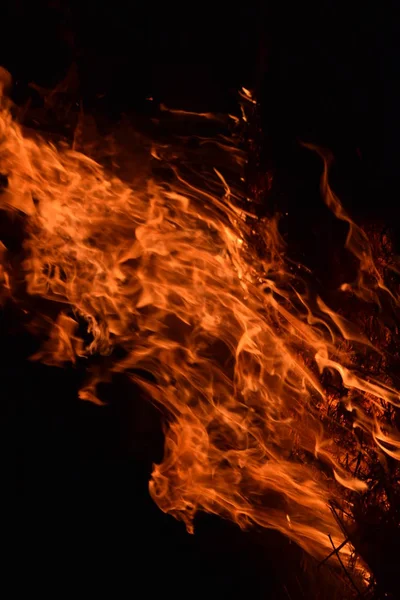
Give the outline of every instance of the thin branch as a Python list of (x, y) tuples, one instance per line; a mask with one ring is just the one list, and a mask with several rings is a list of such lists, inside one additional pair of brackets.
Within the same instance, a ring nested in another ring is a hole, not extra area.
[(330, 534), (328, 534), (329, 539), (331, 543), (333, 550), (337, 557), (339, 562), (343, 569), (350, 582), (356, 591), (359, 598), (362, 598), (362, 595), (360, 591), (346, 568), (341, 558), (339, 553), (339, 549), (335, 548), (332, 538)]

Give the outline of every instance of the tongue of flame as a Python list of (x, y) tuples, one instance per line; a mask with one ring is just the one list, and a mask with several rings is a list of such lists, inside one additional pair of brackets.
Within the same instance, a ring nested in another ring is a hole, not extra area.
[[(165, 453), (163, 463), (154, 467), (149, 491), (161, 509), (185, 521), (190, 532), (197, 509), (226, 516), (242, 526), (252, 522), (283, 532), (310, 553), (321, 558), (332, 550), (328, 534), (338, 546), (344, 537), (329, 507), (330, 500), (345, 502), (347, 489), (362, 492), (368, 487), (359, 468), (357, 478), (352, 473), (360, 448), (351, 426), (347, 433), (350, 443), (345, 454), (330, 427), (332, 411), (341, 404), (355, 415), (353, 424), (370, 436), (372, 449), (400, 459), (400, 441), (395, 432), (378, 424), (383, 402), (399, 406), (399, 394), (387, 384), (363, 377), (354, 365), (355, 347), (374, 352), (373, 345), (357, 329), (325, 304), (304, 291), (285, 257), (275, 219), (258, 221), (240, 209), (240, 196), (217, 170), (206, 178), (193, 175), (188, 182), (171, 163), (173, 151), (160, 145), (152, 154), (163, 164), (169, 164), (175, 175), (169, 184), (154, 177), (132, 186), (105, 172), (101, 166), (83, 154), (25, 135), (3, 106), (0, 115), (0, 171), (8, 177), (8, 187), (0, 197), (3, 209), (27, 214), (25, 275), (28, 292), (54, 301), (65, 308), (49, 323), (48, 338), (37, 358), (56, 365), (93, 353), (110, 353), (116, 345), (124, 350), (123, 359), (113, 361), (113, 370), (129, 373), (169, 415), (165, 433)], [(348, 247), (360, 261), (360, 274), (352, 290), (363, 298), (378, 300), (378, 294), (391, 294), (373, 260), (366, 236), (349, 218), (327, 183), (328, 157), (324, 157), (323, 189), (325, 200), (338, 218), (349, 222)], [(339, 376), (347, 393), (341, 400), (325, 392), (321, 375), (327, 369)], [(95, 372), (79, 396), (99, 403), (95, 389), (104, 374)], [(224, 138), (220, 144), (239, 168), (243, 163), (243, 155)], [(13, 275), (3, 257), (1, 275), (4, 286), (12, 291)], [(77, 333), (77, 318), (86, 322), (91, 341), (85, 345)], [(252, 248), (249, 239), (255, 232), (263, 247), (260, 257)], [(150, 372), (151, 378), (138, 375)], [(341, 553), (351, 552), (346, 545)]]

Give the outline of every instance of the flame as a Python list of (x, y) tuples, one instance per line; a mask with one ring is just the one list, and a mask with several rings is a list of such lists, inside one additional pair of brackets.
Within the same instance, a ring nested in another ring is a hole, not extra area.
[[(106, 171), (98, 162), (64, 145), (56, 146), (22, 130), (3, 101), (0, 116), (0, 171), (7, 176), (8, 186), (0, 196), (2, 209), (25, 214), (26, 230), (24, 272), (28, 294), (54, 301), (58, 317), (42, 319), (48, 336), (36, 358), (58, 366), (95, 353), (111, 354), (116, 347), (123, 348), (123, 357), (112, 361), (112, 370), (129, 374), (166, 412), (164, 462), (154, 465), (149, 493), (161, 509), (184, 521), (192, 532), (194, 515), (200, 510), (228, 517), (243, 527), (253, 523), (282, 532), (314, 556), (322, 558), (343, 542), (343, 534), (329, 503), (348, 504), (348, 490), (361, 494), (369, 487), (362, 468), (353, 474), (354, 463), (363, 451), (354, 432), (359, 428), (369, 436), (371, 450), (400, 460), (400, 440), (394, 428), (379, 423), (383, 404), (399, 407), (399, 394), (390, 381), (367, 375), (356, 365), (359, 353), (381, 353), (360, 329), (313, 294), (292, 268), (275, 218), (256, 220), (248, 210), (240, 188), (218, 169), (204, 173), (186, 168), (174, 146), (148, 144), (149, 160), (168, 168), (173, 175), (166, 180), (151, 174), (130, 184)], [(338, 218), (349, 223), (347, 246), (359, 261), (359, 278), (344, 287), (343, 296), (351, 291), (365, 300), (378, 302), (382, 293), (398, 304), (398, 297), (389, 289), (362, 230), (352, 222), (328, 184), (329, 157), (323, 153), (322, 191), (326, 203)], [(241, 179), (246, 159), (231, 137), (207, 140), (220, 148)], [(97, 385), (107, 374), (94, 371), (79, 395), (82, 399), (98, 402)], [(328, 371), (337, 375), (343, 386), (343, 397), (334, 396), (324, 388), (323, 375)], [(7, 270), (7, 251), (3, 248), (1, 279), (9, 291), (14, 278)], [(333, 411), (339, 407), (353, 417), (352, 425), (333, 423)], [(350, 446), (344, 453), (336, 429), (346, 431)], [(87, 327), (85, 342), (78, 333), (82, 321)], [(342, 557), (352, 553), (348, 543), (340, 551)], [(242, 96), (254, 102), (250, 91), (243, 89)], [(254, 250), (253, 238), (258, 238), (261, 250)], [(196, 118), (214, 120), (208, 113)], [(189, 116), (178, 110), (179, 119)]]

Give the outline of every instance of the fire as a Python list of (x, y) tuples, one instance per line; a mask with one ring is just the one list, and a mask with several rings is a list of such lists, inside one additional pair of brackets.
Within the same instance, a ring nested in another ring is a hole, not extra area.
[[(67, 146), (54, 146), (36, 135), (24, 133), (3, 100), (0, 116), (0, 171), (9, 182), (0, 196), (2, 209), (26, 214), (26, 229), (24, 275), (28, 293), (54, 302), (53, 314), (40, 317), (46, 340), (36, 358), (55, 365), (77, 361), (94, 353), (112, 354), (115, 347), (124, 350), (112, 362), (112, 372), (124, 372), (141, 385), (150, 398), (166, 411), (165, 452), (162, 464), (154, 465), (149, 491), (160, 508), (185, 522), (191, 532), (195, 513), (200, 510), (222, 515), (243, 527), (253, 523), (282, 532), (312, 555), (323, 558), (342, 543), (345, 537), (329, 505), (333, 501), (345, 508), (351, 501), (348, 491), (364, 494), (369, 485), (363, 466), (368, 460), (356, 434), (361, 429), (370, 440), (368, 451), (400, 460), (400, 439), (394, 427), (380, 423), (384, 405), (399, 406), (399, 394), (389, 379), (368, 376), (356, 365), (359, 354), (382, 353), (361, 330), (315, 295), (287, 258), (277, 219), (256, 219), (246, 207), (239, 184), (246, 158), (228, 136), (199, 142), (213, 146), (229, 158), (232, 182), (221, 170), (189, 172), (174, 145), (148, 145), (149, 159), (173, 173), (167, 180), (149, 173), (131, 184), (106, 171), (98, 162)], [(366, 234), (352, 222), (328, 184), (329, 157), (323, 154), (322, 190), (325, 201), (337, 217), (349, 223), (347, 247), (359, 261), (359, 277), (343, 286), (342, 295), (353, 293), (365, 301), (380, 303), (383, 296), (398, 305), (398, 297), (390, 290), (381, 267), (374, 260)], [(102, 404), (96, 386), (110, 374), (92, 370), (79, 397)], [(8, 265), (6, 248), (2, 248), (1, 283), (17, 302), (15, 275)], [(336, 375), (344, 389), (338, 398), (324, 388), (324, 373)], [(350, 441), (345, 453), (336, 432), (342, 429)], [(350, 416), (332, 424), (334, 409)], [(243, 102), (255, 102), (248, 90), (243, 90)], [(351, 554), (349, 543), (340, 549), (342, 557)], [(251, 241), (256, 237), (260, 248), (256, 251)], [(214, 120), (208, 113), (197, 118)]]

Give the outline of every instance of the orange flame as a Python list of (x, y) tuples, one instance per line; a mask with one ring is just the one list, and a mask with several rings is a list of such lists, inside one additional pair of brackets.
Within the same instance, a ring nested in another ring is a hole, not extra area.
[[(332, 551), (329, 535), (337, 547), (344, 536), (328, 505), (331, 500), (346, 502), (346, 489), (362, 493), (368, 486), (361, 469), (354, 476), (352, 466), (362, 450), (350, 427), (348, 435), (352, 441), (346, 463), (339, 441), (330, 428), (332, 404), (354, 412), (354, 426), (368, 433), (377, 452), (400, 460), (400, 440), (395, 430), (378, 425), (383, 402), (399, 407), (399, 395), (389, 382), (364, 376), (356, 365), (357, 351), (379, 352), (358, 328), (307, 291), (289, 267), (275, 218), (258, 221), (245, 210), (239, 187), (229, 183), (220, 171), (183, 177), (175, 149), (158, 144), (148, 153), (174, 173), (168, 184), (154, 176), (133, 186), (110, 174), (91, 158), (67, 147), (52, 145), (40, 138), (25, 135), (4, 105), (0, 114), (0, 171), (8, 177), (8, 187), (0, 196), (4, 210), (25, 212), (27, 220), (25, 275), (28, 293), (50, 299), (64, 307), (48, 330), (48, 338), (37, 358), (57, 365), (93, 353), (110, 354), (117, 345), (124, 349), (124, 358), (114, 361), (113, 370), (128, 373), (169, 415), (165, 430), (165, 453), (163, 463), (154, 466), (149, 492), (161, 509), (184, 521), (189, 531), (193, 531), (193, 517), (199, 509), (227, 517), (242, 526), (252, 523), (279, 530), (314, 556), (323, 557)], [(325, 154), (322, 185), (325, 201), (338, 218), (349, 223), (348, 247), (360, 261), (359, 279), (350, 288), (365, 299), (377, 301), (380, 294), (388, 294), (397, 303), (399, 299), (390, 292), (374, 260), (365, 234), (351, 220), (328, 185), (329, 159)], [(349, 394), (336, 399), (325, 390), (320, 376), (326, 369), (338, 374)], [(239, 171), (246, 158), (226, 136), (215, 141)], [(102, 377), (97, 372), (80, 392), (81, 398), (99, 402), (95, 389)], [(85, 345), (77, 333), (77, 320), (85, 320), (91, 340)], [(256, 234), (262, 245), (262, 252), (257, 254), (248, 240)], [(243, 90), (243, 98), (253, 100), (248, 90)], [(137, 373), (151, 372), (153, 381)], [(345, 555), (351, 553), (348, 544), (340, 552)], [(213, 120), (209, 113), (197, 118)]]

